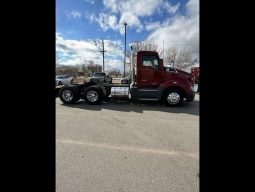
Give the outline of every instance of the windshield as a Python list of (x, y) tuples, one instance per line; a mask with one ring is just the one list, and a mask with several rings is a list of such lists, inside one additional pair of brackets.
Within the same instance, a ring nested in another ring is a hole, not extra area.
[(63, 76), (56, 76), (56, 79), (63, 79)]

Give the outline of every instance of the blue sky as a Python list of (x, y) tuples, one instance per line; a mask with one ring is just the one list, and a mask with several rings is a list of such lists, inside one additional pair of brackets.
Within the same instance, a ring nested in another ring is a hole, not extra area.
[[(127, 50), (129, 50), (129, 44), (136, 41), (148, 41), (158, 45), (158, 47), (163, 47), (163, 40), (165, 50), (171, 47), (184, 48), (190, 52), (197, 58), (199, 55), (199, 0), (56, 0), (56, 42), (57, 62), (60, 64), (71, 65), (82, 64), (91, 60), (99, 64), (102, 64), (102, 54), (99, 52), (101, 43), (100, 39), (104, 39), (106, 53), (105, 51), (106, 70), (113, 68), (122, 69), (123, 62), (124, 40), (124, 22), (127, 22)], [(94, 40), (96, 40), (98, 46), (95, 46)]]

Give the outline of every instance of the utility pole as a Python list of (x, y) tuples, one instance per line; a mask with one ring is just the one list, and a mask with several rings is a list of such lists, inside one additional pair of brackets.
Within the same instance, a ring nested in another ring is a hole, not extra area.
[(126, 27), (127, 23), (124, 23), (125, 29), (125, 46), (124, 59), (124, 73), (123, 77), (125, 77), (125, 72), (126, 58)]
[(99, 52), (102, 52), (103, 56), (103, 65), (102, 72), (104, 72), (104, 52), (106, 52), (104, 49), (104, 40), (102, 38), (102, 46), (103, 50)]
[[(104, 52), (106, 52), (104, 49), (104, 41), (105, 40), (101, 39), (102, 43), (102, 50), (98, 52), (102, 52), (103, 56), (103, 61), (102, 72), (104, 72)], [(97, 43), (94, 39), (95, 46), (97, 46)]]

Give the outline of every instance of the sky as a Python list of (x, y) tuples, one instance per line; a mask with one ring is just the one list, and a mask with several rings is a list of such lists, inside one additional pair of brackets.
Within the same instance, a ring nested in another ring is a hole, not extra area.
[(125, 30), (124, 23), (127, 23), (126, 32), (126, 49), (130, 50), (131, 43), (139, 41), (143, 41), (152, 43), (158, 45), (158, 47), (166, 52), (168, 48), (174, 47), (187, 50), (191, 53), (193, 58), (199, 60), (199, 0), (56, 0), (56, 60), (58, 64), (68, 65), (85, 64), (92, 60), (98, 64), (102, 64), (102, 42), (104, 42), (105, 56), (105, 72), (114, 68), (123, 71), (125, 39)]

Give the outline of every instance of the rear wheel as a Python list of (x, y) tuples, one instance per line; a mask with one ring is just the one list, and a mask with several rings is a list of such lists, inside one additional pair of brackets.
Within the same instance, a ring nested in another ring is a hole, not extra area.
[(85, 94), (85, 99), (88, 103), (89, 104), (93, 105), (96, 104), (100, 104), (102, 101), (102, 93), (100, 89), (93, 87), (92, 87), (88, 89)]
[(171, 89), (167, 91), (164, 97), (164, 101), (166, 106), (180, 106), (183, 102), (183, 94), (181, 90), (177, 89)]
[(59, 96), (61, 101), (66, 104), (73, 104), (77, 102), (79, 99), (80, 101), (80, 95), (79, 91), (77, 87), (65, 87), (61, 88), (61, 89), (59, 93)]

